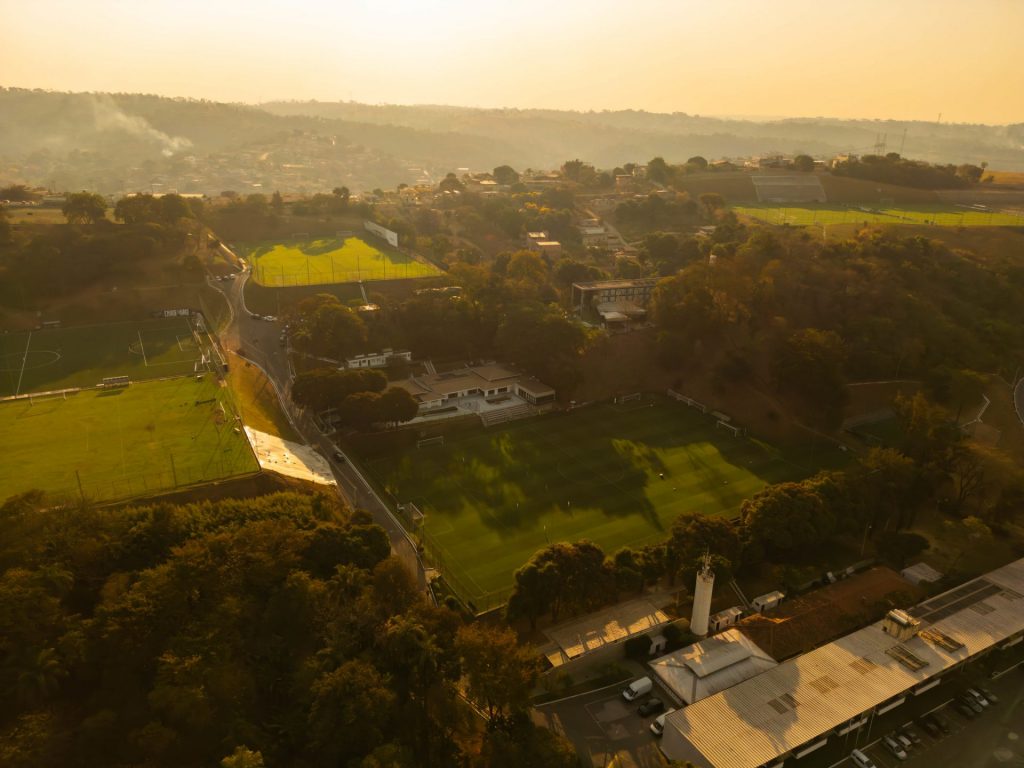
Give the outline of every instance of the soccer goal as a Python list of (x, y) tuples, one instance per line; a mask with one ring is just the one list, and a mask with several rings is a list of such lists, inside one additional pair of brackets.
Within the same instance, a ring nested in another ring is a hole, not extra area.
[(410, 502), (403, 505), (403, 510), (407, 516), (414, 530), (418, 530), (422, 525), (425, 518), (424, 513), (420, 510), (416, 504)]
[(74, 394), (80, 391), (80, 388), (69, 388), (58, 390), (29, 394), (28, 398), (30, 406), (46, 401), (57, 400), (67, 400), (68, 394)]
[(619, 404), (624, 404), (630, 402), (635, 402), (641, 400), (641, 392), (635, 392), (625, 395), (620, 396), (615, 400)]
[(126, 375), (120, 375), (122, 376), (104, 377), (99, 385), (104, 388), (113, 388), (126, 387), (130, 385), (130, 378)]
[(443, 434), (442, 436), (424, 438), (417, 440), (417, 448), (421, 448), (433, 446), (444, 446), (445, 442)]
[(745, 431), (743, 428), (737, 426), (731, 425), (724, 421), (718, 420), (716, 423), (716, 427), (728, 431), (735, 437), (740, 437), (744, 435)]

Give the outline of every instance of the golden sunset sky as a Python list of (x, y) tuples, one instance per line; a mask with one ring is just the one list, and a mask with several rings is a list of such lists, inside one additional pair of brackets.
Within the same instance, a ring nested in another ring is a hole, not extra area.
[(571, 109), (636, 109), (709, 115), (892, 118), (997, 123), (1024, 122), (1024, 0), (863, 0), (859, 2), (824, 0), (630, 0), (575, 2), (556, 0), (460, 0), (293, 2), (214, 0), (0, 0), (0, 85), (62, 90), (139, 92), (245, 102), (279, 99)]

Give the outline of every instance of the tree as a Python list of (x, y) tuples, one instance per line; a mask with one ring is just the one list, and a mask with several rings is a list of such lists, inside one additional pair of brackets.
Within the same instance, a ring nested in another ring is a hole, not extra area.
[(409, 421), (417, 416), (419, 409), (419, 404), (410, 392), (402, 387), (389, 387), (380, 397), (377, 402), (378, 413), (382, 421), (393, 424)]
[(530, 648), (518, 645), (515, 633), (506, 627), (497, 627), (476, 623), (459, 628), (455, 646), (461, 659), (469, 699), (486, 712), (489, 722), (528, 711), (532, 692), (539, 676), (539, 667), (536, 656)]
[(519, 182), (520, 176), (514, 169), (507, 165), (502, 165), (493, 169), (492, 175), (497, 183), (503, 185), (511, 186)]
[(679, 571), (695, 572), (702, 557), (706, 551), (717, 558), (718, 567), (733, 571), (739, 567), (742, 548), (740, 539), (734, 526), (722, 518), (712, 517), (699, 513), (683, 513), (673, 522), (669, 538), (666, 544), (666, 562), (670, 578), (674, 580)]
[(725, 208), (726, 204), (724, 197), (717, 193), (702, 193), (697, 197), (704, 212), (706, 220), (714, 220), (716, 212)]
[(349, 396), (342, 401), (338, 409), (338, 415), (341, 421), (359, 431), (367, 431), (373, 424), (382, 420), (380, 406), (381, 395), (373, 392), (358, 392)]
[(778, 388), (810, 418), (815, 426), (830, 428), (838, 426), (849, 396), (843, 371), (845, 359), (842, 339), (834, 332), (809, 328), (792, 334), (785, 340), (778, 351), (775, 365)]
[(341, 360), (363, 349), (367, 339), (367, 328), (356, 312), (342, 304), (338, 298), (331, 294), (318, 294), (299, 302), (291, 316), (292, 325), (291, 342), (296, 349), (316, 355)]
[(460, 192), (464, 190), (464, 184), (460, 181), (455, 173), (449, 172), (439, 184), (439, 189), (443, 192)]
[(257, 751), (253, 751), (244, 746), (237, 746), (232, 754), (224, 758), (220, 762), (221, 768), (264, 768), (265, 764), (261, 753)]
[(83, 191), (82, 192), (69, 194), (61, 209), (70, 224), (95, 224), (104, 219), (107, 208), (106, 200), (100, 195)]
[(275, 212), (280, 214), (283, 210), (284, 206), (283, 199), (279, 191), (275, 190), (271, 197), (271, 207)]
[(332, 193), (335, 197), (340, 199), (344, 205), (348, 205), (350, 198), (350, 190), (346, 185), (333, 188)]
[(813, 158), (811, 156), (804, 154), (797, 154), (792, 161), (792, 167), (798, 171), (808, 173), (813, 171), (815, 166)]
[(702, 171), (706, 170), (708, 166), (708, 162), (703, 156), (693, 156), (686, 160), (686, 165), (692, 167), (697, 170)]
[(12, 239), (12, 229), (5, 210), (0, 207), (0, 245), (9, 243)]
[(317, 756), (319, 764), (326, 766), (343, 765), (369, 752), (383, 741), (388, 721), (397, 716), (395, 693), (387, 688), (387, 682), (371, 664), (361, 660), (350, 660), (331, 671), (322, 674), (311, 686), (312, 703), (308, 719), (309, 745)]
[(877, 547), (879, 554), (899, 569), (906, 567), (908, 561), (929, 548), (929, 542), (927, 538), (918, 534), (903, 532), (888, 532), (878, 538)]
[(667, 184), (671, 181), (672, 175), (672, 169), (661, 156), (652, 158), (648, 163), (646, 174), (647, 178), (658, 184)]
[(824, 543), (835, 530), (835, 518), (818, 492), (813, 482), (805, 481), (800, 483), (788, 482), (771, 485), (744, 502), (741, 507), (741, 515), (748, 540), (761, 544), (768, 553), (778, 557), (786, 557), (808, 551)]

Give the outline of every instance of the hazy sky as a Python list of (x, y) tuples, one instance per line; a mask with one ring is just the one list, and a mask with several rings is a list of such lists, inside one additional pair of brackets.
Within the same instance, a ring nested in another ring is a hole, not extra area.
[(639, 109), (723, 115), (818, 116), (914, 119), (1000, 123), (1024, 121), (1024, 0), (592, 0), (585, 2), (558, 0), (355, 0), (270, 2), (257, 0), (0, 0), (0, 85), (54, 89), (141, 92), (247, 102), (276, 99), (354, 100), (371, 103), (419, 103), (576, 109)]

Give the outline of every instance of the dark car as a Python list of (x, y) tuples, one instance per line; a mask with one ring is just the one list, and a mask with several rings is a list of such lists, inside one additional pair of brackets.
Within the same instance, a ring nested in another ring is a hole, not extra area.
[(922, 741), (917, 732), (906, 726), (904, 726), (898, 730), (898, 734), (909, 740), (915, 746), (921, 745)]
[(942, 732), (938, 725), (931, 719), (926, 717), (920, 719), (919, 724), (932, 738), (941, 738)]
[(940, 734), (947, 734), (951, 733), (951, 729), (947, 722), (934, 713), (923, 716), (920, 721), (923, 727), (932, 735), (937, 737)]
[(640, 716), (645, 717), (659, 713), (663, 711), (665, 706), (663, 701), (657, 698), (650, 698), (638, 707), (638, 712)]
[(979, 691), (990, 704), (998, 704), (1000, 699), (987, 688), (980, 688)]
[(967, 704), (961, 700), (954, 701), (954, 707), (955, 711), (966, 719), (970, 720), (976, 717), (975, 711)]
[(971, 709), (976, 714), (981, 714), (984, 710), (983, 705), (974, 697), (967, 693), (962, 693), (957, 700)]

